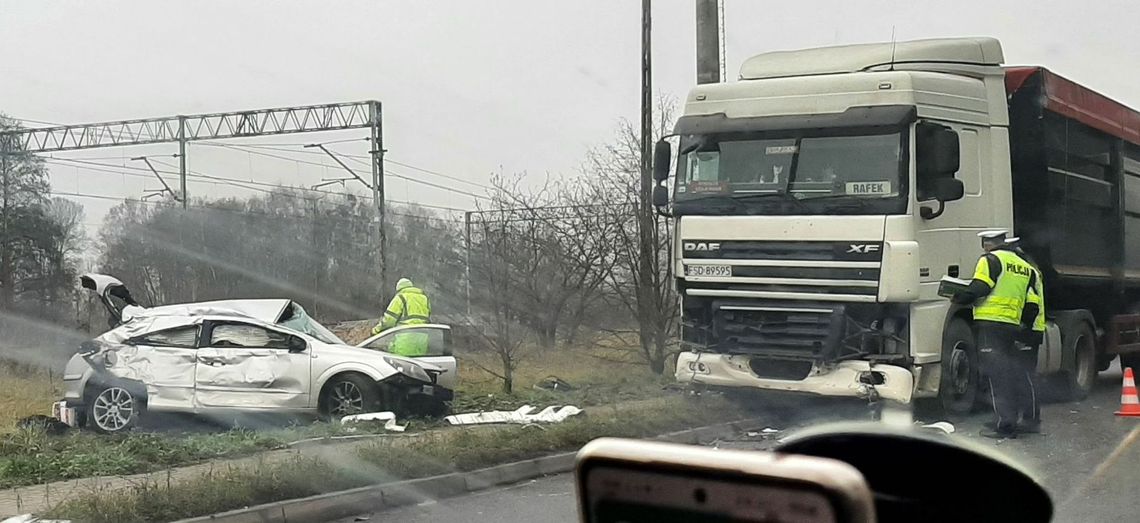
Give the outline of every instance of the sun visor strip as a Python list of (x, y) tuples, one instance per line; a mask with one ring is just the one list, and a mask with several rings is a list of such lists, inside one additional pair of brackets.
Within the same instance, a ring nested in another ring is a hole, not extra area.
[(674, 133), (684, 135), (697, 134), (774, 131), (808, 129), (856, 128), (865, 127), (900, 127), (917, 120), (916, 108), (911, 105), (878, 105), (852, 107), (841, 113), (813, 114), (755, 117), (729, 118), (723, 113), (686, 116), (679, 118), (674, 128)]

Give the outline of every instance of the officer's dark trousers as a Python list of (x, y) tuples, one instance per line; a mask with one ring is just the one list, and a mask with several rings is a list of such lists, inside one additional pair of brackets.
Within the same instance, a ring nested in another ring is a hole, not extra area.
[(1040, 421), (1040, 404), (1037, 394), (1040, 389), (1036, 373), (1039, 345), (1030, 345), (1017, 344), (1018, 357), (1020, 364), (1020, 371), (1029, 385), (1021, 391), (1027, 393), (1028, 397), (1019, 397), (1019, 409), (1023, 420)]
[(999, 431), (1013, 431), (1016, 426), (1021, 408), (1020, 400), (1032, 394), (1029, 390), (1030, 384), (1025, 377), (1023, 361), (1014, 345), (1020, 327), (1016, 325), (984, 321), (977, 321), (978, 350), (982, 369), (987, 377), (996, 418), (995, 422)]

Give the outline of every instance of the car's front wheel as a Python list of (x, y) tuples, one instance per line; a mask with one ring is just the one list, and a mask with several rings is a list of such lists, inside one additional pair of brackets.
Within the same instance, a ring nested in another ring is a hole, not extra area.
[(333, 378), (325, 387), (320, 402), (320, 410), (328, 418), (334, 420), (350, 415), (376, 411), (381, 406), (381, 394), (378, 386), (367, 377), (357, 374), (344, 374)]
[(138, 425), (140, 415), (143, 409), (143, 398), (129, 387), (119, 384), (112, 384), (97, 387), (92, 391), (86, 408), (87, 420), (87, 425), (102, 433), (120, 433), (131, 429)]

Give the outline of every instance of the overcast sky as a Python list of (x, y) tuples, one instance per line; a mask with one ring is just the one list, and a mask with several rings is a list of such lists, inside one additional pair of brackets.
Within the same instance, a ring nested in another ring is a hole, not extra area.
[[(639, 2), (635, 0), (397, 1), (90, 1), (0, 0), (0, 110), (18, 118), (69, 123), (372, 99), (383, 101), (386, 145), (393, 160), (485, 185), (491, 172), (575, 175), (587, 149), (609, 139), (619, 118), (636, 119), (639, 101)], [(828, 1), (793, 2), (725, 0), (726, 60), (730, 80), (748, 55), (770, 50), (891, 40), (950, 36), (987, 35), (1001, 38), (1007, 63), (1043, 65), (1135, 107), (1140, 107), (1140, 38), (1135, 37), (1136, 3), (1131, 1)], [(654, 8), (654, 90), (680, 97), (695, 83), (693, 0), (656, 0)], [(344, 175), (340, 170), (231, 149), (193, 145), (188, 156), (192, 170), (219, 176), (302, 185)], [(54, 190), (136, 198), (159, 184), (143, 177), (93, 171), (52, 161)], [(392, 179), (388, 197), (463, 208), (474, 206), (470, 196)], [(173, 154), (174, 144), (61, 153), (54, 156), (139, 167), (129, 156)], [(364, 130), (317, 135), (273, 137), (231, 143), (274, 145), (364, 137)], [(392, 165), (392, 171), (472, 192), (484, 192), (478, 186), (461, 184)], [(231, 186), (191, 183), (192, 195), (251, 194)], [(258, 150), (330, 166), (325, 158), (286, 144), (286, 151)], [(100, 220), (113, 201), (84, 198), (91, 226)], [(365, 154), (368, 145), (363, 142), (332, 146), (347, 154)]]

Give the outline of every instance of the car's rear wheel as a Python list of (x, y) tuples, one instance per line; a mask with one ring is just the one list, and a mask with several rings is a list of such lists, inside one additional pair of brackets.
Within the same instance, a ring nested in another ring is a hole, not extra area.
[(99, 432), (111, 434), (125, 432), (137, 426), (144, 405), (142, 397), (130, 388), (121, 384), (113, 384), (98, 387), (92, 391), (86, 410), (87, 416), (87, 426), (92, 427)]
[(328, 419), (338, 419), (350, 415), (377, 411), (381, 404), (381, 394), (378, 386), (367, 377), (357, 374), (345, 374), (334, 377), (325, 387), (321, 399), (321, 411)]

